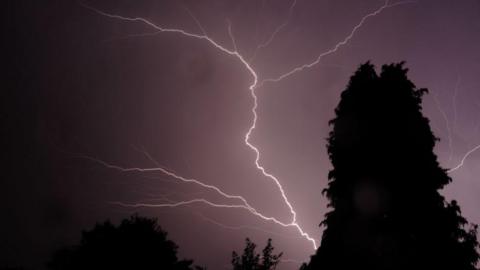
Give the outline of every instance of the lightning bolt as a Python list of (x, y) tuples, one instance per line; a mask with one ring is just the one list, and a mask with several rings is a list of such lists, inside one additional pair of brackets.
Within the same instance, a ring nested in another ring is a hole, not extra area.
[[(188, 32), (182, 29), (162, 27), (142, 17), (127, 17), (108, 13), (97, 9), (84, 3), (80, 2), (82, 6), (95, 12), (100, 15), (110, 18), (130, 22), (140, 22), (152, 28), (157, 31), (146, 35), (165, 33), (173, 33), (196, 39), (205, 41), (221, 52), (233, 57), (237, 59), (245, 68), (252, 77), (252, 82), (248, 88), (253, 101), (253, 105), (251, 111), (253, 116), (251, 124), (247, 132), (244, 137), (244, 142), (255, 154), (255, 162), (256, 167), (263, 175), (274, 183), (280, 192), (282, 199), (288, 207), (291, 215), (291, 219), (288, 223), (280, 221), (273, 217), (268, 217), (260, 213), (248, 203), (244, 197), (237, 195), (231, 195), (212, 185), (206, 184), (198, 180), (191, 178), (186, 178), (175, 173), (160, 166), (152, 168), (141, 168), (137, 167), (125, 168), (115, 165), (110, 164), (101, 160), (89, 157), (84, 157), (99, 163), (108, 168), (118, 170), (124, 172), (159, 172), (184, 182), (193, 183), (214, 191), (226, 198), (239, 200), (242, 204), (220, 204), (212, 202), (202, 198), (185, 201), (171, 203), (153, 204), (141, 203), (129, 204), (118, 202), (112, 202), (125, 207), (176, 207), (198, 203), (202, 203), (212, 207), (245, 209), (254, 215), (264, 220), (273, 222), (284, 227), (292, 227), (296, 229), (302, 237), (311, 242), (314, 249), (318, 248), (317, 247), (315, 240), (306, 233), (297, 222), (297, 215), (282, 186), (278, 178), (266, 170), (260, 163), (260, 150), (250, 142), (251, 136), (256, 127), (258, 117), (257, 113), (258, 103), (258, 98), (256, 94), (256, 89), (262, 86), (266, 82), (278, 82), (289, 76), (318, 64), (322, 58), (335, 52), (341, 47), (347, 44), (358, 30), (363, 26), (366, 20), (379, 14), (385, 9), (404, 4), (414, 2), (412, 1), (404, 1), (390, 4), (388, 0), (382, 6), (375, 11), (364, 16), (360, 21), (352, 30), (349, 35), (331, 49), (320, 54), (315, 61), (295, 68), (275, 79), (266, 79), (260, 83), (256, 72), (245, 58), (238, 52), (235, 40), (233, 36), (230, 23), (228, 23), (228, 32), (233, 44), (234, 49), (232, 50), (221, 45), (207, 35), (196, 19), (195, 20), (204, 34), (197, 34)], [(284, 26), (280, 25), (265, 44), (266, 47)], [(291, 13), (297, 1), (294, 1), (290, 9), (289, 14)]]
[[(454, 89), (452, 98), (453, 112), (454, 123), (451, 125), (453, 126), (451, 129), (447, 114), (440, 105), (437, 95), (433, 92), (433, 99), (435, 103), (437, 108), (441, 114), (444, 120), (447, 132), (447, 136), (449, 149), (449, 157), (448, 161), (450, 162), (452, 161), (453, 153), (452, 130), (455, 124), (457, 117), (457, 110), (456, 103), (461, 77), (457, 75), (457, 78)], [(469, 156), (479, 149), (480, 149), (480, 145), (477, 145), (465, 153), (459, 163), (454, 167), (448, 170), (449, 173), (453, 172), (463, 167), (466, 160)]]
[[(153, 199), (148, 199), (148, 201), (165, 201), (169, 203), (152, 204), (154, 203), (136, 203), (130, 204), (116, 201), (110, 203), (115, 205), (119, 205), (123, 207), (135, 208), (144, 207), (151, 207), (155, 208), (162, 207), (172, 208), (182, 206), (186, 206), (191, 204), (202, 203), (208, 205), (212, 207), (223, 208), (238, 208), (245, 209), (251, 212), (248, 206), (244, 205), (220, 204), (214, 203), (206, 199), (200, 198), (184, 201), (176, 202), (168, 198), (165, 194), (160, 196), (151, 194), (150, 197), (156, 197)], [(204, 215), (198, 212), (196, 214), (204, 220), (225, 229), (236, 230), (254, 230), (273, 235), (283, 238), (292, 238), (279, 233), (263, 229), (259, 227), (243, 225), (244, 226), (236, 226), (226, 225)], [(174, 194), (172, 191), (171, 195)]]
[(470, 150), (465, 153), (460, 162), (458, 165), (448, 170), (449, 173), (453, 172), (461, 168), (464, 164), (464, 163), (469, 156), (479, 149), (480, 149), (480, 144)]
[(386, 0), (384, 4), (376, 10), (364, 16), (357, 25), (355, 25), (351, 31), (343, 40), (339, 42), (332, 48), (322, 53), (312, 62), (296, 67), (289, 71), (275, 78), (266, 79), (260, 82), (259, 86), (269, 82), (278, 82), (294, 74), (310, 68), (320, 63), (323, 58), (338, 51), (341, 47), (345, 45), (352, 39), (355, 34), (365, 23), (368, 19), (376, 16), (386, 9), (405, 4), (412, 3), (416, 3), (416, 1), (402, 1), (394, 3), (390, 3), (390, 1)]
[[(99, 159), (94, 158), (86, 156), (82, 156), (82, 158), (87, 159), (100, 164), (107, 168), (117, 170), (123, 172), (138, 172), (142, 173), (149, 172), (159, 172), (169, 176), (177, 180), (187, 183), (192, 183), (200, 186), (204, 188), (212, 190), (225, 198), (230, 199), (234, 199), (239, 200), (244, 204), (240, 204), (246, 209), (257, 215), (257, 214), (264, 219), (271, 220), (271, 218), (261, 215), (248, 203), (246, 199), (241, 196), (237, 195), (231, 195), (223, 191), (219, 188), (213, 185), (206, 184), (196, 179), (190, 178), (186, 178), (175, 173), (171, 171), (161, 167), (144, 168), (136, 167), (129, 167), (127, 168), (116, 165), (111, 164)], [(215, 204), (207, 202), (203, 199), (198, 201), (193, 200), (188, 203), (178, 204), (181, 205), (202, 202), (211, 205)], [(135, 205), (130, 204), (131, 207)], [(220, 208), (220, 205), (216, 206)], [(167, 205), (165, 203), (165, 208)], [(141, 205), (137, 205), (137, 207)]]
[(149, 172), (159, 172), (183, 182), (196, 184), (204, 188), (212, 190), (223, 197), (229, 199), (235, 199), (241, 201), (241, 204), (223, 204), (215, 203), (203, 198), (198, 198), (190, 200), (175, 202), (170, 200), (166, 203), (152, 204), (154, 203), (133, 203), (111, 202), (111, 204), (119, 205), (123, 207), (137, 208), (142, 207), (156, 208), (165, 207), (171, 208), (200, 203), (213, 207), (220, 208), (230, 208), (243, 209), (260, 218), (265, 221), (269, 221), (286, 228), (291, 227), (295, 228), (301, 235), (303, 237), (312, 243), (313, 248), (316, 249), (317, 247), (316, 241), (303, 231), (301, 227), (295, 222), (285, 223), (273, 217), (266, 216), (262, 214), (256, 209), (250, 205), (244, 197), (237, 195), (232, 195), (225, 192), (216, 186), (207, 184), (192, 178), (186, 178), (161, 167), (144, 168), (136, 167), (128, 167), (128, 168), (108, 163), (102, 160), (87, 156), (80, 156), (83, 158), (98, 163), (107, 168), (117, 170), (123, 172), (138, 172), (142, 173)]
[[(226, 198), (239, 199), (244, 203), (242, 207), (239, 205), (234, 206), (233, 208), (243, 208), (250, 211), (253, 214), (262, 218), (262, 219), (272, 221), (284, 227), (295, 227), (303, 237), (312, 243), (314, 250), (317, 246), (315, 240), (306, 233), (296, 221), (296, 213), (287, 197), (283, 188), (278, 179), (271, 174), (266, 172), (265, 168), (259, 164), (260, 156), (259, 150), (249, 141), (251, 134), (256, 127), (258, 100), (255, 91), (258, 81), (258, 76), (254, 70), (237, 50), (230, 50), (222, 46), (206, 35), (201, 35), (190, 33), (181, 29), (169, 28), (164, 28), (155, 24), (144, 18), (138, 17), (126, 17), (104, 12), (82, 3), (83, 6), (94, 11), (99, 14), (111, 18), (134, 22), (141, 22), (161, 32), (166, 32), (175, 33), (198, 39), (205, 40), (221, 51), (229, 55), (236, 57), (245, 67), (253, 77), (253, 82), (249, 87), (251, 95), (254, 100), (254, 105), (251, 110), (254, 116), (253, 122), (245, 136), (245, 144), (254, 151), (256, 156), (255, 161), (256, 166), (265, 176), (274, 181), (280, 192), (292, 215), (292, 221), (288, 223), (281, 222), (273, 217), (267, 217), (261, 214), (255, 209), (249, 205), (247, 201), (242, 197), (237, 195), (230, 195), (222, 191), (218, 188), (214, 186), (205, 184), (195, 179), (188, 179), (173, 173), (160, 167), (154, 168), (123, 168), (115, 165), (109, 164), (101, 160), (89, 158), (100, 163), (109, 168), (119, 170), (125, 172), (135, 171), (140, 172), (145, 172), (158, 171), (182, 181), (187, 182), (195, 183), (214, 190)], [(202, 202), (215, 207), (228, 207), (224, 205), (215, 204), (202, 199), (187, 202), (189, 203)], [(152, 207), (155, 205), (142, 204), (130, 206), (148, 206)], [(172, 204), (172, 207), (176, 206), (185, 205), (184, 204)], [(229, 27), (229, 32), (231, 36), (231, 27)], [(158, 208), (163, 205), (157, 205)], [(162, 206), (167, 206), (167, 203)], [(235, 43), (233, 38), (235, 48)]]

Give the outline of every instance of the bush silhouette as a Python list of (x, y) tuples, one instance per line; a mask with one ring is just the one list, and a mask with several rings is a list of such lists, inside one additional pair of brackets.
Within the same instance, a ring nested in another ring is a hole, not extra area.
[(255, 252), (256, 244), (252, 242), (249, 238), (246, 238), (246, 245), (244, 249), (243, 253), (240, 257), (235, 251), (232, 254), (232, 261), (233, 270), (274, 270), (279, 263), (282, 253), (276, 254), (272, 253), (274, 249), (271, 239), (268, 239), (267, 244), (263, 250), (261, 255)]
[(101, 269), (157, 269), (188, 270), (192, 269), (192, 261), (188, 260), (179, 260), (177, 257), (177, 245), (172, 241), (167, 239), (167, 233), (158, 226), (156, 220), (137, 216), (136, 215), (122, 221), (118, 227), (107, 221), (101, 224), (97, 224), (91, 231), (83, 231), (82, 236), (81, 243), (77, 246), (62, 249), (56, 252), (48, 265), (50, 269), (54, 270)]
[(433, 135), (427, 118), (421, 114), (421, 96), (429, 91), (418, 88), (406, 77), (407, 72), (402, 63), (383, 66), (379, 76), (372, 65), (367, 63), (360, 66), (341, 95), (341, 99), (335, 111), (336, 117), (329, 122), (333, 128), (328, 139), (328, 152), (333, 168), (329, 173), (328, 187), (323, 191), (329, 200), (331, 211), (326, 214), (322, 225), (326, 226), (320, 246), (308, 265), (304, 265), (302, 269), (433, 269), (466, 270), (474, 269), (479, 258), (476, 232), (477, 226), (469, 224), (461, 215), (459, 207), (455, 201), (448, 202), (438, 191), (452, 180), (439, 165), (433, 150), (437, 138)]

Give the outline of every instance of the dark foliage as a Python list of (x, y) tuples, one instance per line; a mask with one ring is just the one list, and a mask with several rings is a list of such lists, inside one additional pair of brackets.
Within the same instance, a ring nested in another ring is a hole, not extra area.
[(329, 185), (324, 191), (330, 202), (331, 211), (327, 213), (322, 223), (326, 228), (323, 235), (321, 245), (305, 269), (319, 269), (323, 270), (340, 269), (426, 269), (473, 270), (479, 258), (476, 231), (478, 226), (469, 224), (461, 215), (459, 207), (455, 201), (447, 202), (439, 192), (442, 187), (452, 181), (445, 169), (441, 168), (433, 151), (436, 139), (429, 126), (429, 120), (422, 115), (421, 100), (427, 89), (419, 89), (406, 77), (407, 69), (403, 68), (403, 63), (383, 66), (379, 76), (372, 65), (367, 63), (361, 66), (351, 78), (346, 90), (342, 92), (340, 101), (335, 111), (336, 117), (329, 122), (333, 127), (328, 139), (328, 152), (333, 168), (329, 173)]
[(152, 269), (191, 270), (192, 261), (188, 260), (179, 260), (177, 257), (177, 245), (172, 241), (167, 239), (167, 233), (158, 226), (155, 219), (144, 218), (135, 215), (128, 219), (124, 219), (118, 227), (107, 221), (102, 224), (98, 224), (90, 231), (83, 231), (80, 245), (63, 249), (56, 252), (48, 267), (53, 270), (102, 269)]
[(270, 240), (269, 238), (267, 244), (263, 250), (261, 255), (255, 252), (256, 244), (251, 241), (247, 238), (245, 247), (242, 255), (240, 256), (234, 251), (232, 254), (232, 260), (233, 270), (274, 270), (280, 261), (282, 254), (283, 253), (275, 254), (272, 253), (274, 249), (271, 238)]

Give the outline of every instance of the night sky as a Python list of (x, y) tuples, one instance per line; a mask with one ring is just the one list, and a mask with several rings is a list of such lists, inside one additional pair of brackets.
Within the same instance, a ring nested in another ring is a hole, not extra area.
[[(456, 199), (468, 220), (480, 224), (480, 148), (480, 97), (480, 0), (421, 0), (404, 2), (375, 0), (219, 1), (7, 1), (2, 4), (2, 63), (4, 67), (0, 100), (2, 171), (0, 191), (0, 266), (41, 267), (55, 249), (79, 242), (81, 230), (90, 228), (97, 222), (109, 219), (116, 222), (134, 213), (154, 217), (180, 247), (179, 254), (213, 270), (229, 267), (231, 251), (243, 249), (245, 236), (262, 246), (271, 238), (276, 249), (285, 253), (279, 269), (295, 269), (314, 252), (312, 243), (300, 234), (298, 227), (319, 243), (323, 231), (319, 225), (327, 208), (327, 200), (320, 194), (327, 182), (327, 173), (331, 167), (325, 148), (330, 119), (349, 78), (360, 64), (370, 60), (379, 69), (382, 64), (405, 61), (409, 77), (418, 87), (430, 89), (423, 101), (423, 113), (429, 118), (432, 129), (439, 139), (435, 151), (443, 168), (454, 168), (450, 173), (454, 181), (441, 192), (449, 199)], [(245, 205), (239, 198), (227, 198), (212, 188), (202, 186), (187, 179), (194, 179), (217, 188), (225, 194), (241, 196), (262, 215), (291, 226), (292, 214), (274, 179), (278, 180), (297, 216), (298, 228), (264, 220), (242, 207), (218, 207)], [(244, 140), (253, 123), (254, 98), (249, 88), (254, 82), (254, 74), (259, 77), (254, 93), (258, 101), (256, 126), (247, 142), (260, 151), (260, 164), (270, 176), (266, 176), (255, 166), (256, 152)], [(161, 32), (143, 22), (114, 18), (107, 14), (130, 18), (141, 17), (172, 32)], [(314, 62), (320, 56), (318, 63), (275, 82), (270, 81), (300, 66)], [(124, 171), (120, 168), (158, 168), (148, 172)], [(131, 207), (140, 203), (165, 207)], [(173, 174), (186, 178), (189, 182), (174, 178)], [(176, 203), (188, 201), (185, 205), (171, 207)]]

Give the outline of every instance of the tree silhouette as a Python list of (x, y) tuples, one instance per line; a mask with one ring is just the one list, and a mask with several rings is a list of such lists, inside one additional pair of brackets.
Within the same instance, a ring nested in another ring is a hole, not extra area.
[(330, 123), (333, 127), (328, 139), (328, 152), (333, 168), (329, 173), (328, 187), (322, 192), (327, 196), (332, 210), (326, 214), (323, 223), (325, 229), (320, 246), (308, 265), (304, 265), (302, 269), (430, 269), (473, 270), (479, 258), (476, 231), (478, 226), (469, 224), (461, 215), (459, 207), (455, 201), (447, 202), (439, 192), (442, 187), (452, 181), (445, 169), (441, 168), (433, 151), (437, 139), (431, 131), (428, 119), (422, 115), (421, 101), (426, 89), (419, 89), (407, 78), (403, 63), (384, 65), (379, 76), (371, 63), (363, 64), (350, 79), (348, 86), (342, 93), (340, 102), (335, 110), (336, 116)]
[(267, 244), (263, 250), (261, 255), (255, 252), (256, 244), (252, 242), (249, 238), (246, 238), (246, 245), (244, 249), (243, 253), (240, 257), (234, 250), (232, 253), (232, 260), (233, 270), (274, 270), (280, 261), (282, 253), (277, 254), (273, 254), (274, 247), (273, 247), (271, 239), (268, 239)]
[(48, 267), (53, 270), (104, 269), (156, 269), (191, 270), (192, 260), (179, 260), (177, 257), (177, 245), (172, 241), (167, 239), (167, 233), (158, 226), (155, 219), (141, 217), (134, 215), (128, 219), (124, 219), (118, 227), (107, 221), (102, 224), (98, 224), (90, 231), (83, 231), (82, 236), (81, 243), (77, 246), (61, 249), (54, 254), (53, 259), (49, 262)]

